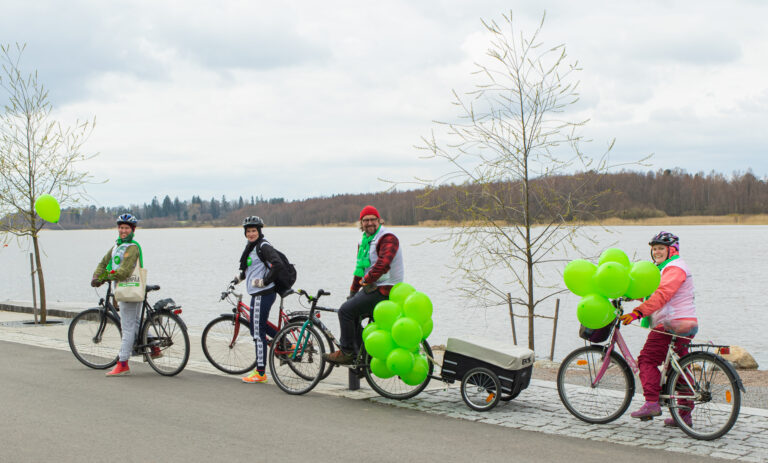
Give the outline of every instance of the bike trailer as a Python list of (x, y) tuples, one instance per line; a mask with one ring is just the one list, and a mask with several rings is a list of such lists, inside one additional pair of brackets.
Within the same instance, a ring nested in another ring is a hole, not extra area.
[(486, 367), (495, 373), (501, 382), (502, 394), (514, 397), (522, 390), (528, 387), (530, 382), (535, 355), (530, 349), (508, 343), (496, 342), (478, 337), (469, 336), (461, 338), (448, 338), (446, 348), (441, 375), (444, 380), (450, 382), (462, 379), (467, 372), (477, 367)]

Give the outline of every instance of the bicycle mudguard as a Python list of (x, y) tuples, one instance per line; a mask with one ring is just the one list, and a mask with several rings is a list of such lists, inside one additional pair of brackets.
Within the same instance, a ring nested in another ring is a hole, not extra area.
[[(186, 324), (182, 318), (177, 315), (176, 316), (180, 323), (182, 327), (185, 331), (188, 331)], [(173, 310), (164, 309), (160, 309), (162, 310), (156, 310), (155, 313), (160, 313), (173, 314)]]
[(746, 393), (746, 390), (743, 384), (740, 376), (733, 365), (729, 362), (720, 356), (710, 352), (700, 351), (693, 351), (680, 358), (679, 362), (682, 362), (688, 356), (696, 354), (700, 355), (702, 354), (710, 357), (719, 359), (733, 375), (736, 379), (738, 387), (741, 391)]

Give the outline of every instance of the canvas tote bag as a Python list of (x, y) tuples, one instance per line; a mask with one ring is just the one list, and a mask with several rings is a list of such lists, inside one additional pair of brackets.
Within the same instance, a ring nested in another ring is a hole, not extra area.
[(115, 293), (116, 300), (120, 302), (141, 302), (145, 299), (146, 291), (146, 286), (147, 272), (145, 268), (141, 267), (139, 258), (137, 259), (136, 265), (131, 275), (125, 280), (117, 282)]

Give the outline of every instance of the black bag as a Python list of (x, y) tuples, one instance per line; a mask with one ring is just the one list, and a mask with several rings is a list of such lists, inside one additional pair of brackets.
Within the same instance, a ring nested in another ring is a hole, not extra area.
[[(273, 247), (281, 262), (280, 266), (275, 266), (275, 270), (274, 281), (276, 290), (281, 296), (287, 291), (291, 289), (297, 278), (297, 273), (294, 265), (290, 263), (287, 257), (280, 251)], [(257, 254), (260, 259), (268, 268), (272, 269), (272, 264), (268, 263), (264, 258), (261, 251), (261, 246), (265, 243), (263, 242), (257, 249)]]
[(584, 326), (580, 324), (579, 336), (583, 339), (590, 341), (592, 343), (600, 343), (605, 342), (608, 338), (611, 332), (612, 324), (609, 324), (604, 327), (597, 329), (591, 329)]

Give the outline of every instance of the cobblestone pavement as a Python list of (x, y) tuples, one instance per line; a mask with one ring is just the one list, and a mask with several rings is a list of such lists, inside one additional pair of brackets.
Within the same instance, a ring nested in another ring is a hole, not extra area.
[[(346, 388), (347, 369), (340, 370), (317, 386), (314, 392), (339, 396), (443, 415), (459, 419), (525, 430), (592, 440), (619, 443), (626, 445), (750, 462), (768, 462), (768, 410), (742, 407), (737, 423), (728, 434), (714, 441), (697, 441), (675, 429), (663, 428), (663, 416), (648, 422), (631, 419), (628, 413), (608, 425), (592, 425), (581, 421), (570, 415), (560, 402), (555, 383), (535, 379), (514, 401), (502, 402), (489, 412), (476, 412), (468, 408), (462, 401), (458, 385), (449, 386), (439, 381), (431, 381), (430, 387), (415, 398), (403, 401), (395, 401), (383, 398), (364, 386), (355, 392)], [(63, 350), (69, 350), (66, 324), (45, 327), (25, 326), (10, 320), (19, 318), (0, 313), (0, 340)], [(224, 375), (209, 364), (203, 356), (199, 346), (199, 333), (191, 331), (192, 354), (186, 369), (199, 372)], [(637, 394), (629, 410), (640, 407), (643, 397)]]

